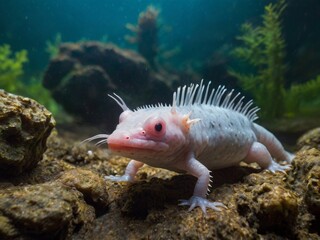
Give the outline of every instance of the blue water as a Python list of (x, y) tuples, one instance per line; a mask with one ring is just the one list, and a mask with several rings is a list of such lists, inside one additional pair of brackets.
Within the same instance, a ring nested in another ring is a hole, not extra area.
[[(24, 74), (17, 79), (29, 84), (33, 78), (40, 84), (50, 63), (50, 56), (46, 51), (47, 41), (53, 42), (57, 34), (61, 34), (62, 42), (77, 42), (85, 40), (106, 40), (115, 44), (122, 48), (137, 50), (137, 45), (127, 42), (124, 36), (133, 34), (125, 26), (129, 23), (136, 25), (140, 14), (145, 11), (151, 5), (160, 10), (158, 21), (159, 26), (158, 41), (158, 47), (163, 51), (174, 49), (181, 49), (173, 57), (165, 60), (157, 59), (160, 68), (152, 70), (166, 69), (161, 73), (164, 78), (169, 78), (177, 74), (180, 82), (186, 75), (186, 81), (203, 78), (214, 81), (215, 85), (222, 84), (230, 88), (234, 88), (245, 91), (239, 80), (231, 76), (228, 69), (235, 68), (245, 75), (254, 74), (260, 70), (234, 57), (230, 53), (242, 44), (237, 38), (241, 33), (240, 28), (244, 23), (248, 22), (255, 26), (261, 26), (263, 21), (262, 17), (268, 4), (278, 2), (274, 0), (161, 0), (155, 1), (139, 0), (9, 0), (0, 2), (0, 45), (9, 44), (14, 52), (24, 49), (28, 51), (29, 62), (23, 66)], [(305, 83), (320, 76), (320, 30), (319, 26), (320, 12), (320, 0), (286, 0), (287, 6), (281, 17), (282, 34), (285, 44), (284, 60), (277, 66), (285, 66), (285, 70), (280, 79), (285, 79), (284, 83), (277, 84), (287, 90), (294, 84)], [(295, 103), (292, 99), (300, 97), (298, 95), (291, 99), (291, 109), (299, 109), (293, 105), (304, 101), (304, 106), (299, 108), (311, 107), (304, 112), (320, 114), (319, 107), (320, 99), (316, 91), (319, 87), (314, 85), (310, 92), (306, 91), (303, 98)], [(113, 78), (114, 84), (120, 86), (122, 79)], [(254, 98), (256, 89), (251, 89), (249, 96)], [(81, 104), (85, 105), (90, 100), (83, 98)], [(293, 114), (291, 110), (286, 110), (287, 115)], [(133, 87), (128, 93), (137, 92)], [(92, 106), (97, 106), (100, 99), (94, 99), (98, 101)], [(128, 69), (115, 69), (120, 72)], [(37, 92), (30, 97), (37, 97)], [(149, 64), (153, 68), (152, 59)], [(50, 100), (47, 95), (43, 99)], [(170, 75), (165, 76), (166, 70)], [(93, 113), (97, 109), (90, 109)], [(60, 89), (63, 95), (64, 89)]]
[(160, 43), (165, 44), (169, 49), (178, 46), (182, 49), (175, 62), (181, 62), (193, 59), (203, 59), (224, 44), (233, 42), (240, 25), (246, 20), (258, 21), (266, 1), (246, 0), (180, 0), (174, 1), (170, 0), (152, 1), (142, 0), (138, 1), (132, 0), (57, 0), (53, 1), (27, 0), (0, 1), (0, 43), (9, 43), (14, 50), (27, 49), (29, 53), (30, 62), (28, 69), (41, 71), (47, 63), (48, 55), (44, 52), (46, 40), (53, 40), (57, 33), (61, 33), (63, 41), (76, 41), (83, 39), (98, 40), (107, 35), (109, 40), (123, 47), (133, 47), (124, 40), (124, 35), (131, 33), (124, 27), (128, 23), (136, 23), (139, 13), (143, 11), (151, 4), (161, 9), (160, 19), (162, 26), (170, 27), (171, 31), (163, 31), (160, 35)]

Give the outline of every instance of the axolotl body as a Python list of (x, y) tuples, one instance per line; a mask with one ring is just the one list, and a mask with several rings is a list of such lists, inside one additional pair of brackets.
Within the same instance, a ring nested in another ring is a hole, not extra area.
[[(206, 208), (218, 210), (225, 206), (219, 202), (212, 202), (206, 198), (207, 190), (210, 185), (210, 170), (224, 168), (237, 165), (242, 161), (249, 163), (256, 162), (262, 168), (273, 172), (287, 170), (294, 156), (286, 151), (274, 135), (261, 126), (253, 122), (257, 117), (256, 113), (259, 109), (252, 106), (252, 101), (244, 103), (240, 93), (234, 94), (233, 90), (228, 92), (225, 87), (220, 86), (216, 89), (210, 89), (210, 82), (205, 86), (202, 80), (200, 84), (181, 87), (173, 94), (173, 101), (172, 105), (145, 106), (132, 111), (126, 105), (122, 99), (117, 95), (110, 96), (122, 107), (123, 111), (119, 118), (119, 123), (111, 135), (101, 134), (91, 138), (89, 140), (102, 138), (101, 143), (107, 142), (109, 148), (113, 153), (132, 159), (127, 166), (123, 176), (108, 176), (104, 178), (115, 181), (134, 181), (137, 171), (145, 164), (155, 167), (167, 169), (179, 172), (184, 172), (195, 176), (197, 180), (192, 197), (187, 200), (181, 200), (180, 205), (188, 205), (190, 210), (198, 206), (206, 213)], [(280, 165), (274, 159), (281, 161), (286, 161), (288, 165)]]

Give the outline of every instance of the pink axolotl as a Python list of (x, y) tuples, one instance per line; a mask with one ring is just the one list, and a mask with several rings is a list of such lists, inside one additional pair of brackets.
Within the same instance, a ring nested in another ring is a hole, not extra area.
[(210, 185), (210, 170), (224, 168), (237, 165), (242, 161), (249, 163), (256, 162), (261, 168), (270, 170), (271, 172), (283, 171), (291, 167), (288, 165), (280, 165), (272, 158), (290, 163), (294, 156), (286, 151), (274, 135), (261, 126), (252, 122), (257, 118), (256, 112), (260, 109), (252, 106), (252, 100), (245, 104), (240, 94), (233, 94), (233, 90), (229, 92), (222, 86), (210, 91), (210, 81), (206, 87), (201, 80), (200, 84), (181, 87), (173, 94), (173, 104), (168, 106), (160, 104), (153, 106), (144, 106), (133, 111), (128, 108), (124, 102), (118, 95), (110, 96), (124, 109), (119, 118), (119, 123), (112, 135), (100, 134), (87, 140), (103, 139), (98, 143), (107, 143), (110, 150), (114, 153), (132, 159), (127, 166), (123, 176), (108, 176), (104, 178), (114, 181), (134, 181), (137, 171), (145, 164), (155, 167), (167, 169), (178, 172), (184, 172), (196, 176), (197, 180), (192, 197), (187, 200), (181, 200), (180, 205), (189, 205), (189, 211), (198, 206), (206, 213), (206, 208), (218, 210), (225, 206), (219, 202), (212, 202), (206, 198), (207, 190)]

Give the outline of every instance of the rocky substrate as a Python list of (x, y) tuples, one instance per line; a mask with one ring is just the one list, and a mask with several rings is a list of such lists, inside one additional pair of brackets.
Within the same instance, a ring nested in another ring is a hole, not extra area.
[(165, 170), (152, 168), (147, 166), (141, 169), (138, 174), (138, 180), (134, 183), (116, 183), (103, 180), (103, 175), (122, 174), (128, 161), (127, 159), (109, 156), (105, 149), (83, 144), (69, 138), (65, 133), (54, 131), (48, 140), (48, 148), (43, 158), (34, 169), (17, 177), (3, 178), (0, 185), (0, 239), (148, 239), (282, 239), (320, 239), (320, 150), (312, 147), (298, 151), (291, 169), (286, 174), (279, 172), (274, 174), (267, 171), (260, 171), (256, 165), (244, 165), (212, 172), (214, 183), (208, 198), (217, 201), (223, 202), (228, 208), (221, 211), (208, 210), (206, 217), (199, 208), (189, 212), (186, 207), (178, 206), (178, 200), (190, 197), (192, 193), (196, 179), (187, 175), (181, 175)]
[(209, 209), (205, 216), (199, 207), (189, 212), (186, 207), (178, 206), (179, 199), (189, 198), (192, 194), (196, 179), (188, 175), (181, 175), (166, 170), (144, 167), (138, 172), (137, 181), (133, 183), (105, 181), (103, 176), (108, 175), (123, 174), (129, 159), (110, 156), (105, 149), (82, 143), (76, 139), (83, 134), (90, 136), (85, 127), (68, 129), (51, 131), (55, 124), (51, 114), (41, 105), (30, 99), (17, 96), (0, 91), (0, 172), (0, 239), (320, 239), (320, 168), (319, 129), (308, 132), (298, 140), (299, 149), (293, 162), (292, 168), (285, 173), (281, 172), (273, 173), (260, 170), (257, 165), (242, 165), (235, 167), (213, 171), (213, 185), (208, 196), (210, 200), (222, 202), (228, 207), (217, 212)]

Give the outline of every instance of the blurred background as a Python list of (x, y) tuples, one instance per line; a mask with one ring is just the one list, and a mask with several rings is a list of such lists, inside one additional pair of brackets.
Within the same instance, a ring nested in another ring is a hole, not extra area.
[(10, 92), (33, 98), (43, 104), (53, 113), (59, 124), (69, 122), (99, 126), (106, 131), (112, 130), (117, 122), (120, 109), (112, 100), (107, 98), (108, 93), (115, 92), (122, 96), (130, 107), (161, 102), (170, 103), (172, 94), (176, 87), (203, 79), (212, 81), (214, 87), (221, 84), (242, 92), (260, 107), (260, 120), (270, 127), (282, 131), (304, 131), (319, 123), (320, 111), (320, 29), (318, 23), (320, 19), (320, 2), (316, 0), (295, 1), (239, 0), (196, 0), (159, 1), (65, 0), (46, 1), (32, 0), (0, 1), (0, 87)]

